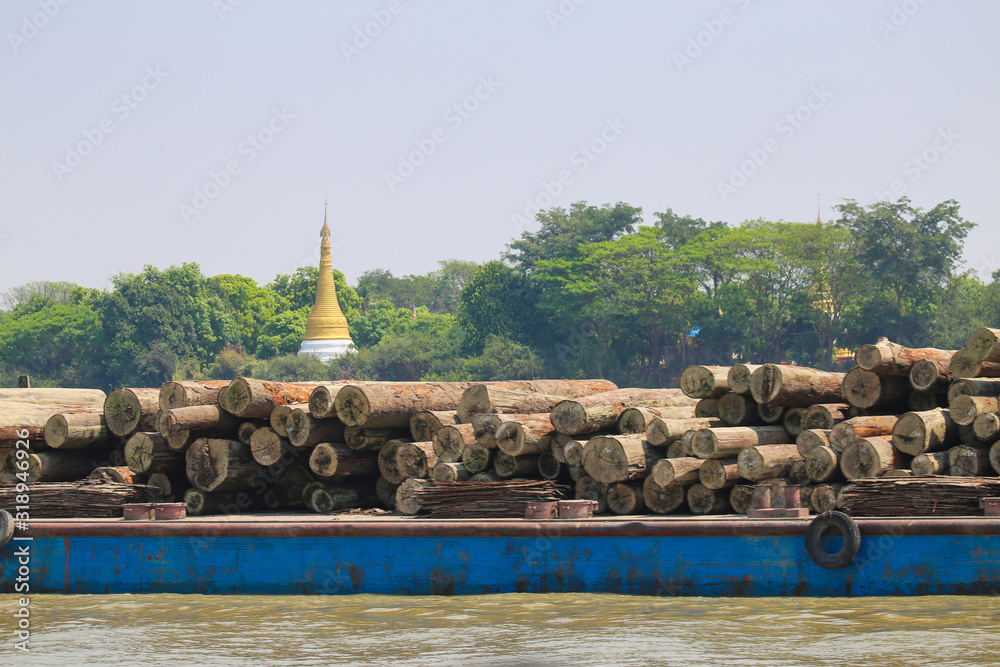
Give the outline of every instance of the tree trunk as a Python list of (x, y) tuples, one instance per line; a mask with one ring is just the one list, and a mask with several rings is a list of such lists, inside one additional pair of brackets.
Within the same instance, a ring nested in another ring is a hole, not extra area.
[(362, 485), (356, 484), (349, 485), (339, 484), (329, 484), (314, 490), (311, 496), (311, 503), (317, 512), (326, 514), (353, 508), (368, 508), (376, 506), (381, 503), (375, 489), (371, 484), (366, 483)]
[(494, 453), (500, 450), (488, 448), (480, 443), (476, 442), (466, 448), (462, 455), (462, 462), (473, 475), (484, 472), (493, 464)]
[(853, 417), (834, 426), (830, 434), (830, 446), (840, 454), (857, 439), (875, 436), (891, 436), (898, 417), (891, 415), (876, 415), (872, 416)]
[(957, 425), (951, 417), (949, 410), (940, 409), (921, 412), (909, 412), (902, 415), (893, 427), (892, 440), (895, 447), (900, 451), (914, 456), (926, 452), (943, 451), (957, 443), (958, 437)]
[(377, 451), (391, 440), (399, 440), (407, 442), (412, 442), (407, 429), (393, 428), (376, 428), (344, 427), (344, 442), (352, 449), (359, 451)]
[(186, 468), (188, 478), (194, 487), (206, 492), (223, 491), (240, 491), (251, 487), (263, 472), (262, 466), (254, 460), (249, 446), (237, 441), (222, 439), (198, 438), (186, 451)]
[(438, 461), (438, 457), (434, 450), (434, 442), (413, 442), (402, 445), (398, 450), (396, 456), (397, 465), (400, 475), (406, 478), (429, 478), (430, 471)]
[(719, 399), (699, 399), (694, 407), (695, 411), (694, 418), (706, 418), (715, 419), (719, 418)]
[(46, 422), (44, 428), (44, 443), (55, 449), (80, 449), (108, 447), (110, 444), (108, 440), (109, 433), (102, 413), (89, 412), (87, 413), (63, 413), (53, 414)]
[(249, 513), (262, 508), (264, 504), (259, 494), (252, 494), (242, 491), (209, 493), (196, 488), (190, 488), (185, 491), (183, 500), (186, 505), (187, 515), (192, 516), (223, 515), (239, 515), (245, 513)]
[(378, 468), (382, 476), (391, 484), (401, 484), (405, 478), (400, 472), (398, 466), (396, 457), (400, 448), (405, 444), (411, 441), (396, 439), (387, 441), (378, 451), (377, 458)]
[(88, 477), (88, 479), (109, 481), (118, 483), (135, 484), (143, 485), (147, 484), (147, 476), (133, 471), (126, 466), (102, 466), (94, 469)]
[(749, 395), (728, 393), (719, 398), (718, 409), (719, 418), (729, 426), (743, 426), (759, 424), (761, 422), (756, 403)]
[(971, 396), (982, 396), (995, 397), (1000, 396), (1000, 380), (969, 378), (957, 380), (950, 385), (947, 394), (947, 398), (949, 402), (958, 396), (966, 395)]
[(972, 477), (993, 474), (989, 453), (991, 448), (983, 446), (957, 446), (948, 450), (948, 463), (951, 476)]
[[(199, 437), (188, 431), (183, 431), (171, 435), (167, 439), (169, 447), (174, 451), (185, 452), (194, 441)], [(240, 439), (241, 443), (243, 441), (241, 437)]]
[(796, 445), (800, 454), (804, 457), (813, 449), (824, 446), (830, 446), (830, 437), (831, 431), (824, 429), (810, 429), (802, 432), (796, 438)]
[(179, 431), (223, 430), (234, 431), (239, 428), (240, 422), (237, 418), (226, 412), (219, 405), (198, 405), (160, 411), (157, 416), (157, 431), (165, 437)]
[(309, 459), (309, 468), (318, 476), (327, 478), (332, 477), (377, 477), (381, 470), (378, 455), (373, 453), (359, 452), (352, 450), (342, 443), (321, 443), (313, 449)]
[(599, 481), (607, 483), (630, 481), (646, 477), (651, 471), (657, 460), (663, 458), (663, 452), (652, 446), (640, 435), (599, 436), (589, 440), (584, 448), (583, 465), (589, 475)]
[(834, 403), (843, 401), (841, 389), (845, 373), (835, 373), (800, 367), (766, 364), (754, 371), (751, 377), (751, 394), (758, 403), (776, 404), (786, 407), (806, 406), (818, 403)]
[(730, 390), (728, 379), (730, 367), (724, 366), (688, 366), (682, 373), (680, 379), (680, 387), (684, 394), (691, 398), (719, 398)]
[(391, 509), (395, 508), (396, 493), (398, 489), (399, 485), (391, 482), (385, 478), (380, 476), (376, 482), (375, 491), (382, 506)]
[(89, 450), (43, 451), (33, 451), (24, 458), (18, 459), (14, 449), (0, 452), (0, 473), (7, 473), (15, 476), (13, 483), (59, 482), (74, 481), (87, 477), (95, 468), (108, 464), (101, 460), (101, 452)]
[(872, 436), (856, 439), (854, 443), (842, 452), (840, 459), (841, 472), (849, 482), (858, 479), (879, 477), (890, 469), (906, 467), (910, 459), (897, 450), (892, 444), (892, 436)]
[(464, 464), (444, 462), (440, 461), (432, 468), (430, 478), (436, 481), (467, 481), (471, 476)]
[(165, 411), (185, 407), (207, 405), (218, 405), (220, 391), (231, 382), (227, 380), (202, 380), (200, 381), (170, 381), (161, 386), (158, 395), (158, 406), (161, 411)]
[(292, 447), (291, 443), (269, 427), (255, 429), (250, 439), (250, 447), (254, 460), (264, 466), (271, 466), (278, 462), (286, 452)]
[(336, 442), (340, 443), (344, 442), (345, 429), (344, 425), (339, 419), (333, 418), (318, 419), (311, 416), (307, 411), (298, 408), (291, 411), (286, 421), (286, 430), (289, 440), (293, 446), (304, 448), (313, 447), (324, 442)]
[(0, 403), (22, 403), (28, 406), (86, 406), (101, 409), (106, 399), (105, 393), (98, 389), (56, 388), (0, 388)]
[(770, 445), (761, 445), (748, 447), (739, 452), (737, 459), (739, 474), (746, 479), (754, 481), (771, 478), (786, 476), (792, 463), (802, 459), (795, 445), (787, 444), (774, 444)]
[(607, 500), (609, 484), (601, 482), (586, 474), (576, 482), (574, 490), (574, 498), (578, 500), (589, 500), (596, 501), (598, 504), (595, 514), (603, 513), (607, 511)]
[(785, 410), (784, 406), (769, 404), (757, 403), (757, 410), (761, 421), (766, 424), (777, 424), (783, 417)]
[(420, 383), (353, 384), (342, 387), (336, 397), (337, 414), (346, 425), (370, 428), (409, 428), (410, 415), (417, 410), (448, 411), (456, 409), (464, 391), (469, 387), (470, 383), (424, 382)]
[(829, 446), (820, 446), (811, 450), (805, 455), (806, 473), (811, 481), (819, 483), (840, 479), (839, 454)]
[(687, 490), (683, 487), (662, 487), (655, 482), (652, 477), (648, 477), (644, 480), (642, 489), (644, 502), (647, 509), (656, 514), (668, 514), (677, 510), (684, 504)]
[(273, 408), (269, 417), (268, 426), (279, 436), (283, 438), (288, 438), (288, 434), (286, 426), (286, 422), (292, 411), (296, 409), (304, 410), (308, 410), (308, 403), (296, 403), (294, 404), (288, 404), (278, 405)]
[(350, 383), (347, 382), (326, 382), (318, 385), (311, 391), (308, 399), (309, 411), (312, 417), (320, 419), (327, 418), (339, 417), (336, 409), (336, 396), (340, 389)]
[(996, 362), (1000, 361), (1000, 329), (985, 328), (981, 328), (972, 332), (969, 337), (965, 348), (969, 357), (975, 362)]
[(816, 404), (806, 409), (802, 421), (802, 430), (817, 429), (828, 430), (832, 429), (835, 424), (848, 418), (847, 415), (850, 405), (841, 403), (835, 404)]
[(958, 379), (984, 377), (1000, 377), (1000, 362), (994, 361), (978, 361), (970, 357), (969, 353), (965, 348), (956, 352), (951, 359), (949, 366), (949, 370), (953, 378)]
[(914, 476), (948, 475), (949, 466), (949, 451), (938, 451), (922, 453), (915, 456), (911, 464), (910, 468)]
[(550, 450), (552, 438), (555, 434), (548, 414), (538, 414), (536, 415), (526, 415), (523, 419), (502, 423), (495, 433), (495, 437), (499, 450), (511, 456), (520, 456), (525, 454), (538, 453)]
[(457, 411), (441, 411), (419, 410), (412, 413), (409, 424), (412, 437), (414, 441), (433, 441), (438, 430), (445, 426), (450, 426), (458, 424)]
[(908, 405), (909, 411), (920, 412), (936, 409), (942, 407), (947, 407), (944, 393), (933, 393), (916, 390), (912, 390), (909, 394), (908, 399)]
[(950, 363), (951, 357), (945, 360), (922, 359), (914, 363), (910, 370), (908, 375), (911, 387), (919, 391), (932, 392), (946, 390), (949, 384), (954, 380), (950, 370)]
[(457, 410), (461, 423), (469, 423), (474, 415), (483, 413), (536, 414), (549, 412), (554, 404), (548, 405), (549, 399), (536, 400), (525, 398), (522, 392), (536, 393), (565, 398), (577, 398), (617, 390), (617, 386), (613, 383), (605, 380), (536, 380), (532, 381), (507, 381), (484, 383), (474, 383), (464, 392)]
[(972, 426), (977, 439), (984, 441), (996, 441), (1000, 435), (1000, 414), (996, 413), (985, 413), (977, 416), (974, 421)]
[(569, 399), (562, 401), (553, 407), (550, 417), (556, 430), (567, 435), (576, 435), (595, 432), (613, 427), (622, 411), (629, 407), (679, 407), (692, 405), (693, 400), (682, 395), (678, 389), (623, 389), (576, 399)]
[(725, 514), (732, 510), (729, 500), (729, 491), (711, 489), (699, 483), (691, 486), (687, 490), (687, 502), (692, 513), (697, 515), (718, 514)]
[(154, 418), (159, 409), (159, 389), (153, 388), (129, 388), (125, 389), (117, 389), (108, 394), (104, 404), (103, 411), (108, 429), (115, 435), (122, 437), (126, 437), (139, 430), (143, 423), (143, 418)]
[(172, 450), (164, 436), (158, 433), (144, 433), (140, 432), (135, 434), (130, 438), (125, 446), (125, 457), (129, 468), (135, 472), (145, 474), (182, 472), (186, 469), (185, 454)]
[(749, 395), (751, 392), (751, 377), (753, 372), (755, 372), (761, 365), (741, 364), (737, 364), (730, 367), (727, 377), (727, 381), (731, 392), (743, 395)]
[(792, 438), (796, 437), (804, 430), (803, 423), (805, 413), (805, 409), (801, 407), (793, 407), (785, 410), (783, 417), (783, 425), (785, 429)]
[(975, 396), (961, 395), (956, 397), (949, 402), (949, 410), (951, 417), (958, 425), (967, 426), (972, 424), (978, 415), (1000, 412), (1000, 399), (988, 396)]
[(610, 512), (616, 515), (634, 515), (644, 513), (645, 507), (643, 495), (642, 483), (618, 483), (610, 485), (607, 492), (607, 505)]
[(320, 384), (313, 382), (273, 382), (244, 377), (238, 377), (231, 382), (218, 402), (225, 410), (238, 417), (245, 418), (269, 419), (271, 411), (278, 405), (309, 402), (311, 392)]
[(836, 509), (840, 490), (846, 485), (842, 483), (829, 483), (827, 484), (818, 484), (813, 490), (810, 500), (810, 504), (816, 513), (823, 513)]
[(555, 481), (555, 480), (564, 479), (570, 476), (569, 467), (565, 462), (558, 461), (551, 450), (539, 453), (537, 465), (539, 474), (542, 478)]
[(147, 485), (156, 489), (156, 502), (179, 502), (183, 501), (183, 494), (190, 486), (185, 474), (181, 473), (175, 473), (171, 474), (163, 473), (155, 473), (148, 476)]
[(695, 458), (681, 458), (671, 459), (667, 458), (656, 461), (651, 470), (650, 474), (655, 480), (657, 484), (663, 487), (674, 486), (688, 486), (700, 481), (699, 472), (706, 460)]
[(274, 476), (274, 488), (280, 507), (297, 507), (303, 505), (311, 506), (311, 499), (306, 497), (306, 490), (312, 486), (317, 481), (310, 472), (308, 465), (298, 462), (281, 467)]
[[(268, 428), (259, 420), (248, 420), (240, 423), (236, 430), (237, 440), (245, 444), (250, 444), (254, 432), (261, 428)], [(202, 434), (198, 434), (199, 437), (213, 437)], [(191, 431), (182, 431), (178, 432), (191, 434)]]
[(939, 361), (948, 364), (955, 351), (932, 348), (908, 348), (890, 341), (882, 336), (875, 345), (863, 345), (858, 348), (855, 355), (855, 360), (858, 367), (881, 375), (902, 376), (907, 376), (915, 363), (921, 360)]
[(537, 476), (537, 470), (538, 454), (528, 454), (520, 456), (512, 456), (498, 450), (494, 455), (494, 471), (501, 479), (520, 478), (528, 478)]
[(421, 479), (412, 478), (406, 480), (397, 488), (396, 497), (396, 509), (404, 515), (416, 515), (423, 508), (419, 498), (419, 492), (424, 488), (430, 485), (430, 481)]
[(562, 434), (557, 434), (553, 439), (553, 449), (561, 449), (563, 459), (570, 467), (583, 467), (583, 451), (586, 444), (591, 438), (575, 439), (571, 436), (567, 436)]
[(724, 421), (717, 419), (671, 419), (655, 418), (646, 429), (645, 436), (648, 442), (654, 446), (666, 446), (680, 439), (687, 431), (709, 428), (717, 428), (726, 426)]
[(700, 458), (730, 458), (738, 455), (744, 449), (748, 447), (763, 445), (788, 444), (794, 441), (784, 428), (779, 426), (763, 426), (759, 427), (737, 427), (709, 428), (700, 430), (692, 445), (693, 454)]
[(729, 499), (730, 503), (733, 508), (733, 512), (737, 514), (746, 514), (751, 507), (755, 491), (753, 486), (741, 485), (735, 485), (730, 489)]
[(481, 413), (473, 416), (470, 423), (473, 427), (473, 432), (477, 442), (489, 449), (496, 449), (497, 445), (495, 437), (495, 432), (500, 425), (508, 421), (516, 421), (529, 416), (526, 414)]
[(901, 405), (906, 399), (911, 388), (907, 378), (897, 376), (881, 375), (855, 367), (848, 372), (844, 378), (842, 391), (847, 401), (853, 406), (866, 409), (881, 406)]
[(723, 489), (733, 487), (740, 479), (737, 458), (704, 460), (699, 472), (699, 483), (711, 489)]
[(433, 448), (436, 455), (441, 462), (450, 463), (456, 463), (462, 461), (462, 455), (467, 447), (477, 442), (472, 424), (457, 424), (443, 427), (437, 430), (433, 440)]
[(622, 411), (617, 423), (617, 427), (620, 434), (645, 433), (651, 422), (656, 419), (691, 419), (695, 417), (695, 407), (662, 407), (658, 408), (644, 407), (630, 407)]
[(1000, 474), (1000, 443), (994, 443), (989, 450), (988, 457), (995, 474)]

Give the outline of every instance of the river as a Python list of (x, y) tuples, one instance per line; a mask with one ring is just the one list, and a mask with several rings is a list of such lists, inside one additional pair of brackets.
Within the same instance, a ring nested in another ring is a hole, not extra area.
[(16, 597), (0, 596), (0, 665), (448, 665), (536, 665), (545, 666), (672, 665), (994, 665), (1000, 663), (1000, 597), (828, 598), (659, 598), (595, 594), (506, 594), (452, 597), (407, 597), (364, 595), (330, 597), (159, 595), (32, 595), (30, 654), (14, 649)]

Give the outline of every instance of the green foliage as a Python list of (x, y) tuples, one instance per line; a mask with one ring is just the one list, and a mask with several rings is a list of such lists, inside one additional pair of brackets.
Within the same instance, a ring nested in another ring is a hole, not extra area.
[(354, 319), (349, 328), (351, 337), (357, 347), (362, 348), (371, 347), (378, 344), (389, 330), (399, 323), (412, 319), (412, 312), (406, 309), (396, 307), (389, 300), (380, 300), (374, 302), (367, 307), (362, 314)]
[(492, 335), (523, 342), (531, 339), (542, 318), (536, 307), (537, 293), (529, 278), (518, 270), (498, 261), (493, 261), (485, 264), (470, 278), (461, 291), (458, 319), (465, 336), (465, 350), (475, 354), (481, 353), (488, 338)]
[(544, 372), (544, 363), (529, 347), (495, 335), (490, 335), (487, 339), (482, 354), (465, 362), (465, 370), (468, 376), (477, 381), (487, 381), (525, 379), (536, 379), (542, 377)]
[(233, 316), (240, 327), (239, 342), (244, 348), (258, 353), (258, 343), (264, 326), (274, 318), (282, 304), (279, 297), (274, 291), (258, 286), (254, 280), (243, 276), (223, 274), (208, 279), (208, 289), (231, 307)]
[(257, 361), (251, 364), (246, 373), (252, 377), (264, 380), (297, 382), (302, 381), (320, 381), (329, 379), (331, 375), (330, 368), (313, 355), (287, 354), (270, 359)]
[[(319, 273), (318, 267), (311, 266), (297, 268), (293, 275), (279, 274), (266, 287), (277, 295), (285, 300), (284, 310), (297, 310), (301, 308), (311, 309), (314, 305)], [(354, 289), (349, 286), (343, 273), (333, 268), (334, 282), (340, 308), (349, 322), (357, 315), (361, 308), (362, 299)]]
[(259, 338), (256, 352), (259, 358), (266, 359), (281, 355), (297, 353), (305, 334), (307, 321), (311, 308), (305, 307), (296, 310), (287, 310), (278, 314), (267, 321), (264, 325)]
[(219, 353), (205, 370), (204, 379), (231, 380), (239, 376), (248, 374), (255, 360), (251, 355), (247, 355), (239, 346), (228, 346), (219, 352)]
[(439, 262), (440, 269), (423, 276), (408, 275), (401, 278), (394, 277), (390, 271), (383, 269), (373, 269), (362, 274), (358, 281), (357, 292), (366, 305), (381, 300), (389, 301), (397, 307), (410, 309), (424, 307), (433, 313), (457, 314), (459, 306), (459, 297), (460, 291), (479, 267), (478, 263), (450, 259)]

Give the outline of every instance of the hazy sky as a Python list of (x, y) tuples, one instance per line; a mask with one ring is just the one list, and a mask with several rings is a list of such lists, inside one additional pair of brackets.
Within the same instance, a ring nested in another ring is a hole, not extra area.
[(0, 76), (2, 137), (0, 193), (0, 291), (31, 280), (65, 280), (103, 288), (114, 273), (196, 261), (207, 275), (238, 272), (263, 282), (317, 260), (324, 196), (329, 199), (335, 265), (352, 281), (366, 269), (389, 268), (396, 276), (433, 270), (441, 259), (493, 260), (533, 215), (532, 207), (622, 201), (643, 208), (647, 221), (663, 209), (733, 223), (754, 218), (814, 221), (819, 193), (825, 220), (845, 197), (865, 203), (906, 194), (921, 208), (956, 198), (965, 217), (979, 225), (965, 245), (968, 265), (986, 275), (1000, 266), (999, 132), (1000, 3), (953, 1), (778, 2), (717, 0), (709, 2), (580, 1), (496, 2), (281, 2), (225, 0), (192, 2), (4, 1), (0, 6)]

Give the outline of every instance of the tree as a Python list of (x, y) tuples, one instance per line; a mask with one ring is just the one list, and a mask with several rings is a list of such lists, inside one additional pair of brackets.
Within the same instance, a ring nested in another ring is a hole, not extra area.
[(28, 302), (34, 297), (44, 297), (56, 303), (68, 304), (73, 302), (74, 291), (84, 289), (73, 283), (68, 282), (36, 281), (13, 287), (0, 297), (0, 311), (10, 311)]
[(530, 347), (495, 335), (491, 335), (487, 338), (482, 355), (465, 361), (465, 369), (472, 378), (483, 381), (489, 381), (523, 379), (536, 379), (543, 376), (544, 363)]
[(304, 338), (310, 309), (304, 307), (297, 310), (287, 310), (278, 314), (264, 324), (258, 341), (257, 354), (259, 358), (266, 359), (282, 355), (297, 353)]
[(406, 309), (396, 308), (389, 300), (380, 300), (373, 303), (365, 309), (364, 313), (354, 319), (350, 326), (350, 335), (356, 347), (362, 348), (376, 346), (382, 339), (397, 323), (404, 322), (412, 319), (413, 313)]
[[(295, 310), (305, 307), (312, 308), (315, 302), (319, 271), (318, 267), (314, 266), (298, 267), (293, 275), (279, 274), (266, 287), (281, 297), (287, 300), (287, 310)], [(334, 282), (340, 308), (349, 322), (359, 313), (362, 303), (362, 299), (354, 289), (349, 286), (342, 272), (333, 268)]]
[(229, 305), (240, 328), (240, 342), (243, 347), (254, 353), (258, 353), (258, 341), (263, 329), (284, 307), (283, 300), (272, 290), (258, 286), (253, 279), (239, 275), (222, 274), (208, 279), (207, 284), (210, 290)]
[(531, 330), (539, 326), (541, 320), (535, 302), (537, 295), (528, 277), (515, 269), (499, 261), (491, 261), (481, 266), (461, 290), (458, 321), (465, 335), (465, 349), (473, 354), (480, 354), (489, 336), (495, 335), (520, 342), (528, 342)]

